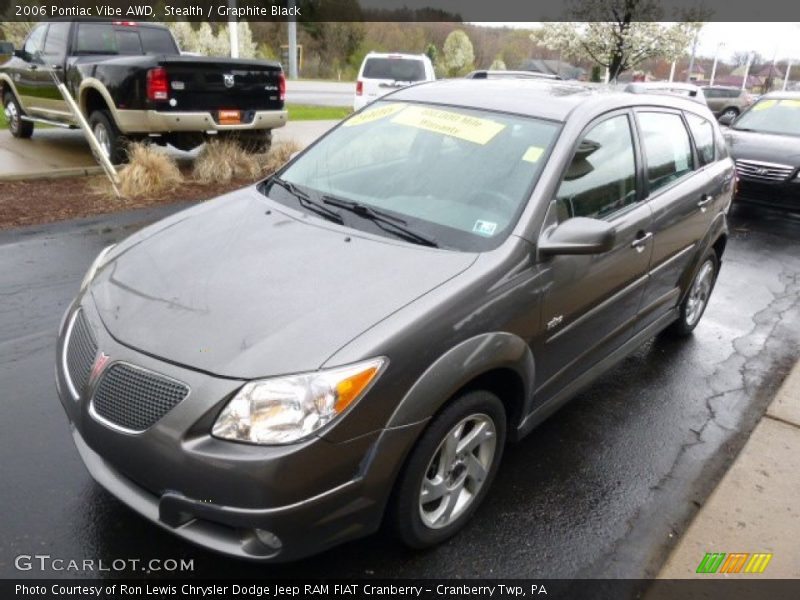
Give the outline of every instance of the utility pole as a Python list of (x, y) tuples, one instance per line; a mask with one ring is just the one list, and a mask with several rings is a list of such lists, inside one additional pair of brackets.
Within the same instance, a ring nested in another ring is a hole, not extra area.
[[(238, 29), (236, 18), (231, 16), (228, 21), (230, 44), (230, 54), (231, 58), (239, 58), (239, 52)], [(228, 4), (230, 8), (236, 8), (236, 0), (228, 0)]]
[(724, 42), (720, 42), (717, 46), (715, 52), (711, 75), (710, 78), (709, 85), (713, 86), (714, 84), (720, 49), (725, 46)]
[(297, 49), (297, 25), (296, 18), (293, 14), (294, 10), (291, 10), (295, 5), (295, 0), (288, 0), (288, 6), (290, 10), (290, 16), (287, 24), (288, 26), (288, 42), (289, 64), (289, 78), (294, 80), (298, 78)]
[(785, 77), (784, 78), (782, 90), (784, 91), (786, 90), (789, 78), (790, 71), (792, 66), (792, 61), (791, 59), (787, 60), (787, 61)]
[(694, 66), (697, 46), (698, 42), (700, 28), (699, 30), (699, 26), (695, 31), (695, 33), (692, 46), (692, 50), (686, 78), (687, 83), (691, 81), (691, 76)]
[(671, 66), (669, 78), (669, 81), (671, 84), (674, 80), (674, 76), (676, 67), (676, 62), (677, 61), (673, 60)]
[(742, 83), (741, 90), (746, 92), (746, 87), (750, 69), (751, 65), (754, 55), (751, 51), (748, 55), (747, 63), (746, 64)]

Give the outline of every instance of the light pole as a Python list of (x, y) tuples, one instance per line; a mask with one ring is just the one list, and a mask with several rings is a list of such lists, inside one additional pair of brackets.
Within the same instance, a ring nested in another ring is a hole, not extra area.
[[(238, 30), (237, 22), (235, 17), (230, 17), (228, 22), (230, 43), (230, 54), (231, 58), (239, 58), (239, 53)], [(236, 8), (236, 0), (229, 0), (228, 4), (230, 8)]]
[(700, 28), (698, 27), (695, 31), (689, 65), (687, 71), (686, 81), (687, 83), (691, 81), (691, 75), (694, 67), (696, 52), (698, 41)]
[(789, 78), (789, 74), (792, 66), (792, 61), (793, 60), (789, 59), (787, 61), (785, 77), (784, 78), (782, 89), (784, 91), (786, 90)]
[(720, 49), (725, 46), (725, 42), (719, 42), (716, 48), (709, 85), (713, 86), (714, 84)]
[(672, 83), (674, 79), (674, 77), (676, 66), (676, 62), (674, 59), (671, 64), (671, 66), (669, 78), (669, 82)]
[[(288, 30), (289, 74), (289, 78), (294, 80), (298, 78), (297, 49), (297, 27), (296, 16), (291, 16), (287, 24)], [(289, 0), (288, 5), (290, 9), (290, 16), (293, 15), (293, 11), (291, 10), (295, 5), (295, 0)]]

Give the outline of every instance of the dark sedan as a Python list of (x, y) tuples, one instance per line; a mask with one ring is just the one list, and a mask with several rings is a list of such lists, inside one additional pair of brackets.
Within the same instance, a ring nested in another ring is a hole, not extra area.
[(800, 169), (800, 92), (776, 92), (764, 96), (747, 111), (734, 121), (725, 134), (732, 156), (735, 160), (739, 181), (737, 200), (752, 202), (786, 209), (800, 209), (800, 179), (797, 174)]

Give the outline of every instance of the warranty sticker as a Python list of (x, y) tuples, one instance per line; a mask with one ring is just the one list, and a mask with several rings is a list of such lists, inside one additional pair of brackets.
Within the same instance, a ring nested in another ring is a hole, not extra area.
[(794, 108), (800, 107), (800, 100), (794, 99), (784, 99), (779, 101), (780, 106), (788, 106)]
[(488, 119), (479, 118), (458, 113), (434, 108), (418, 106), (410, 106), (393, 118), (391, 122), (423, 129), (464, 140), (477, 144), (485, 145), (507, 126)]
[(399, 112), (404, 109), (407, 105), (400, 103), (394, 103), (365, 110), (344, 122), (343, 127), (347, 127), (359, 125), (378, 120)]
[(530, 146), (526, 151), (522, 157), (522, 160), (527, 162), (534, 163), (538, 162), (544, 152), (543, 148), (536, 146)]
[(473, 232), (486, 237), (490, 237), (496, 232), (497, 224), (493, 222), (481, 220), (477, 220), (473, 228)]
[(752, 109), (753, 112), (764, 110), (772, 108), (777, 105), (777, 100), (766, 100), (756, 104)]

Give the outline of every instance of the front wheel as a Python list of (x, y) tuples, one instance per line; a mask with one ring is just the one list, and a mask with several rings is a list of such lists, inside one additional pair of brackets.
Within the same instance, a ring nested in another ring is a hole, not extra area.
[(34, 129), (33, 122), (22, 120), (24, 113), (12, 92), (6, 92), (4, 99), (4, 110), (9, 130), (13, 137), (20, 138), (31, 138)]
[(730, 108), (726, 109), (720, 116), (720, 119), (728, 119), (733, 120), (739, 115), (739, 111), (735, 108)]
[(719, 267), (719, 259), (714, 251), (710, 250), (704, 257), (690, 286), (689, 290), (680, 307), (680, 315), (678, 320), (670, 327), (669, 331), (678, 336), (686, 336), (692, 333), (703, 315), (706, 308), (715, 284)]
[(458, 398), (435, 418), (417, 442), (400, 477), (389, 515), (394, 529), (405, 544), (414, 548), (425, 548), (442, 542), (457, 533), (465, 524), (483, 500), (496, 473), (503, 451), (506, 434), (506, 416), (502, 402), (492, 393), (485, 391), (472, 391)]

